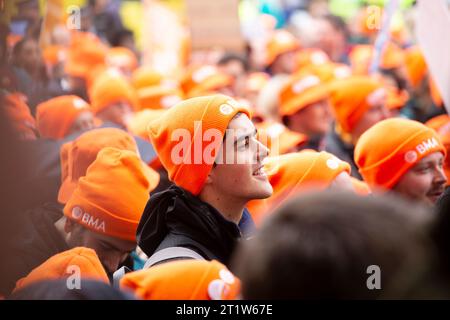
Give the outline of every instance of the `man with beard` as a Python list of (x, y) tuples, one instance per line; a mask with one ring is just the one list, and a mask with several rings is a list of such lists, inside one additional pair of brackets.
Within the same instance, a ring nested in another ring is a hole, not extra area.
[(445, 189), (447, 179), (444, 172), (443, 166), (446, 150), (435, 131), (416, 121), (396, 118), (381, 121), (365, 132), (358, 141), (355, 150), (355, 161), (364, 180), (373, 188), (383, 190), (390, 190), (406, 198), (434, 205)]

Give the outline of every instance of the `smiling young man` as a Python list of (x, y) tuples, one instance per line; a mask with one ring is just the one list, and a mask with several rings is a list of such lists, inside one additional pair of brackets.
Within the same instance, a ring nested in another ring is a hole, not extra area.
[(379, 189), (390, 190), (406, 198), (434, 205), (445, 189), (447, 180), (443, 168), (446, 150), (435, 131), (427, 127), (419, 122), (405, 119), (396, 118), (382, 121), (375, 125), (364, 133), (359, 140), (355, 149), (355, 161), (364, 180), (374, 188)]
[(214, 95), (185, 100), (170, 109), (160, 118), (149, 125), (149, 135), (161, 162), (169, 174), (169, 178), (175, 185), (164, 191), (153, 196), (147, 204), (138, 228), (138, 245), (149, 257), (146, 267), (170, 260), (187, 258), (196, 259), (216, 260), (227, 264), (237, 242), (241, 237), (238, 225), (248, 200), (267, 198), (272, 194), (272, 188), (262, 168), (262, 162), (269, 152), (256, 138), (256, 130), (250, 119), (249, 112), (230, 97), (223, 95)]

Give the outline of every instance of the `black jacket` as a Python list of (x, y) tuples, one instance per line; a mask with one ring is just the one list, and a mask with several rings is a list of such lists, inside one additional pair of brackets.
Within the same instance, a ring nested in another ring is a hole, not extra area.
[(158, 251), (166, 248), (178, 246), (193, 250), (208, 260), (217, 260), (227, 265), (232, 253), (241, 236), (240, 228), (234, 223), (227, 220), (214, 208), (180, 187), (172, 186), (170, 188), (151, 197), (145, 208), (137, 230), (138, 246), (149, 256)]
[(28, 211), (24, 216), (20, 231), (10, 240), (12, 249), (5, 264), (6, 267), (4, 271), (6, 274), (5, 278), (7, 283), (1, 283), (1, 293), (8, 294), (15, 286), (15, 282), (19, 279), (27, 275), (30, 271), (44, 262), (50, 257), (56, 254), (70, 249), (66, 242), (53, 224), (63, 216), (62, 205), (55, 203), (49, 203)]

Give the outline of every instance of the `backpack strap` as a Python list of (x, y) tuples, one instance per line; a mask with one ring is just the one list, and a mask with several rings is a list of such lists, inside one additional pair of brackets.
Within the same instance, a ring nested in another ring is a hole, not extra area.
[(163, 261), (172, 259), (177, 258), (182, 258), (200, 260), (206, 260), (201, 255), (193, 250), (183, 247), (170, 247), (163, 249), (156, 252), (147, 260), (143, 268), (143, 269), (147, 269)]

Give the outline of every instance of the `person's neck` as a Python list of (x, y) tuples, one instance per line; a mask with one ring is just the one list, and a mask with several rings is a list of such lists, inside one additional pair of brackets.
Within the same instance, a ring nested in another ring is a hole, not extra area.
[(200, 200), (209, 204), (221, 213), (224, 218), (237, 224), (239, 223), (242, 217), (243, 212), (245, 208), (246, 202), (240, 201), (234, 198), (233, 199), (229, 197), (225, 197), (212, 191), (204, 190), (199, 195)]

